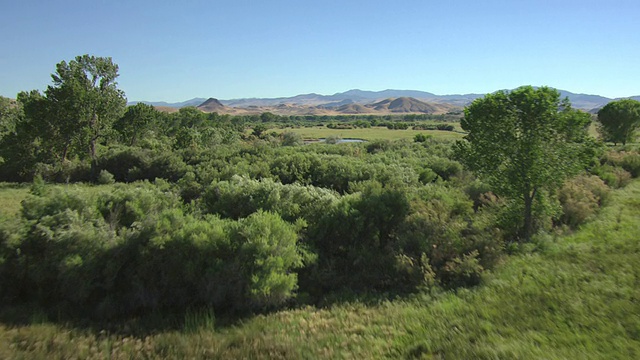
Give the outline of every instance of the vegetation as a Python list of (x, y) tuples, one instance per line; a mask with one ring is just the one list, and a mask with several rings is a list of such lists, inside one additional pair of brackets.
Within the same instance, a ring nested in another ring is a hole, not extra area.
[(593, 147), (588, 137), (588, 128), (591, 120), (589, 115), (572, 109), (567, 100), (561, 102), (558, 91), (544, 87), (537, 89), (530, 87), (523, 87), (510, 92), (500, 91), (476, 100), (465, 109), (465, 116), (461, 123), (463, 129), (469, 132), (465, 137), (465, 141), (457, 141), (458, 158), (471, 169), (477, 172), (482, 179), (490, 183), (498, 194), (507, 196), (516, 201), (514, 206), (522, 211), (522, 239), (529, 240), (534, 233), (534, 210), (538, 203), (544, 201), (540, 198), (560, 187), (565, 179), (582, 171), (592, 159)]
[(321, 308), (305, 307), (257, 316), (232, 326), (219, 325), (214, 315), (207, 311), (186, 313), (182, 316), (165, 316), (154, 321), (171, 324), (169, 329), (151, 333), (131, 332), (146, 323), (129, 322), (116, 329), (72, 327), (52, 323), (41, 313), (31, 314), (30, 325), (0, 325), (0, 358), (151, 358), (274, 358), (287, 359), (310, 358), (499, 358), (635, 358), (640, 351), (638, 335), (638, 271), (640, 267), (637, 234), (640, 230), (637, 219), (640, 214), (640, 182), (634, 181), (631, 185), (612, 194), (611, 200), (595, 220), (568, 237), (542, 236), (534, 239), (531, 252), (523, 249), (485, 278), (483, 286), (467, 290), (425, 293), (406, 298), (368, 304), (359, 300)]
[(640, 128), (640, 102), (632, 99), (624, 99), (610, 102), (598, 111), (598, 120), (600, 124), (598, 129), (602, 137), (606, 141), (610, 141), (616, 143), (621, 143), (624, 145), (628, 142), (635, 140), (637, 130)]
[[(83, 56), (58, 65), (53, 85), (44, 92), (21, 92), (17, 102), (1, 102), (0, 180), (13, 182), (0, 186), (0, 335), (0, 358), (130, 357), (151, 358), (451, 357), (456, 358), (537, 357), (562, 358), (581, 350), (621, 357), (637, 350), (637, 322), (627, 314), (635, 314), (636, 222), (640, 153), (632, 146), (610, 150), (588, 137), (589, 116), (576, 111), (553, 90), (526, 88), (489, 95), (468, 107), (461, 124), (467, 135), (455, 130), (461, 125), (423, 118), (342, 118), (319, 128), (316, 119), (291, 119), (268, 113), (257, 116), (208, 115), (190, 106), (168, 115), (142, 103), (122, 109), (123, 94), (116, 87), (117, 66), (108, 59)], [(368, 139), (362, 143), (336, 144), (341, 137)], [(323, 143), (303, 144), (307, 137), (328, 139)]]

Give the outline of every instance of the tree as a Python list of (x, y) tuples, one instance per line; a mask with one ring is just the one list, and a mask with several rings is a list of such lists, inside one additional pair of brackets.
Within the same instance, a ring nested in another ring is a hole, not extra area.
[(0, 142), (0, 155), (2, 166), (1, 172), (3, 181), (21, 181), (28, 180), (33, 173), (35, 164), (39, 162), (46, 163), (53, 163), (57, 159), (56, 155), (60, 153), (64, 146), (56, 134), (55, 129), (50, 124), (51, 114), (46, 100), (39, 91), (34, 90), (30, 92), (20, 92), (17, 97), (17, 108), (18, 112), (13, 114), (8, 122), (8, 127)]
[(605, 141), (611, 141), (616, 144), (620, 142), (624, 145), (628, 142), (634, 141), (635, 133), (640, 127), (640, 102), (632, 99), (622, 99), (624, 100), (613, 101), (604, 106), (598, 113), (598, 120), (600, 124), (598, 130)]
[(159, 113), (153, 106), (143, 103), (138, 103), (134, 105), (127, 107), (126, 111), (123, 117), (119, 118), (113, 125), (113, 129), (117, 131), (124, 142), (131, 146), (135, 146), (138, 139), (144, 136), (152, 122), (158, 117)]
[(498, 194), (513, 198), (521, 204), (523, 210), (521, 228), (521, 235), (524, 240), (529, 240), (534, 231), (533, 210), (534, 201), (541, 199), (545, 191), (552, 191), (561, 185), (566, 178), (582, 170), (590, 157), (588, 131), (590, 115), (573, 109), (567, 99), (561, 101), (559, 91), (546, 87), (535, 89), (529, 85), (512, 91), (499, 91), (476, 100), (465, 109), (461, 125), (468, 133), (463, 140), (456, 143), (455, 150), (458, 157), (466, 166), (492, 185)]
[[(86, 55), (82, 55), (68, 62), (62, 61), (56, 65), (56, 73), (52, 75), (53, 85), (49, 86), (45, 92), (45, 96), (50, 103), (52, 113), (59, 129), (58, 135), (78, 141), (81, 147), (87, 149), (92, 161), (92, 167), (95, 167), (97, 142), (110, 131), (113, 122), (122, 116), (126, 105), (126, 99), (122, 90), (117, 89), (118, 65), (113, 63), (111, 57), (98, 57)], [(65, 150), (61, 159), (66, 160), (67, 154)]]
[(16, 123), (18, 122), (19, 115), (21, 111), (17, 103), (13, 100), (0, 96), (0, 142), (4, 136), (14, 131)]

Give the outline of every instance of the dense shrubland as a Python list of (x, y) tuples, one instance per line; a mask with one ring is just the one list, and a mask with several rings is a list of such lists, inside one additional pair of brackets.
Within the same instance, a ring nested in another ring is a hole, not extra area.
[[(287, 120), (272, 114), (241, 117), (205, 113), (186, 107), (171, 115), (142, 104), (110, 110), (112, 118), (101, 125), (67, 133), (74, 110), (53, 100), (65, 83), (56, 84), (43, 95), (38, 92), (20, 93), (17, 105), (4, 105), (0, 143), (0, 176), (2, 181), (34, 181), (19, 216), (0, 218), (0, 300), (5, 304), (33, 303), (50, 312), (69, 316), (107, 319), (206, 307), (230, 316), (298, 304), (318, 304), (341, 294), (404, 294), (432, 288), (455, 288), (477, 285), (507, 251), (518, 251), (518, 241), (527, 241), (534, 232), (571, 231), (593, 217), (608, 197), (609, 189), (621, 187), (640, 174), (640, 154), (631, 147), (606, 151), (602, 145), (586, 139), (586, 117), (563, 104), (563, 128), (579, 129), (552, 140), (580, 142), (580, 163), (553, 181), (555, 186), (540, 186), (525, 203), (516, 191), (478, 171), (478, 178), (466, 168), (473, 168), (449, 142), (418, 135), (413, 142), (380, 140), (357, 144), (304, 144), (296, 133), (269, 133), (268, 128)], [(420, 118), (382, 119), (352, 118), (353, 126), (382, 126), (402, 128)], [(544, 135), (531, 141), (539, 149), (545, 149), (545, 130), (537, 128), (530, 132)], [(486, 135), (493, 138), (508, 132), (506, 127), (490, 130)], [(544, 171), (544, 155), (530, 162)], [(450, 124), (440, 124), (440, 130), (451, 131)], [(52, 121), (51, 114), (64, 114)], [(526, 222), (522, 212), (532, 216)]]

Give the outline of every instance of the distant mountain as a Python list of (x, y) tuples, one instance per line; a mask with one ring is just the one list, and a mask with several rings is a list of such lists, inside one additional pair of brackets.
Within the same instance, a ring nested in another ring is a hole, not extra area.
[(568, 97), (571, 103), (574, 108), (586, 110), (590, 110), (601, 107), (613, 100), (608, 98), (597, 95), (579, 94), (574, 93), (567, 91), (559, 90), (562, 99), (563, 98)]
[[(431, 111), (428, 107), (415, 103), (416, 101), (428, 104), (432, 107), (438, 108), (438, 105), (446, 105), (450, 109), (454, 107), (463, 107), (469, 104), (474, 100), (485, 95), (476, 93), (462, 94), (438, 95), (428, 92), (413, 90), (397, 90), (389, 89), (381, 91), (369, 91), (353, 89), (344, 92), (331, 95), (323, 95), (315, 93), (303, 94), (290, 97), (270, 98), (246, 98), (226, 100), (216, 100), (217, 104), (211, 106), (218, 109), (204, 110), (231, 113), (240, 113), (276, 110), (285, 114), (322, 114), (327, 113), (362, 114), (368, 111), (376, 111), (370, 105), (389, 99), (399, 105), (393, 109), (384, 109), (388, 112), (426, 112)], [(574, 107), (588, 111), (594, 112), (614, 99), (596, 95), (574, 93), (564, 90), (559, 90), (562, 97), (568, 97)], [(199, 106), (209, 100), (204, 98), (195, 98), (184, 102), (174, 103), (141, 101), (148, 104), (169, 108), (179, 108), (187, 106)], [(447, 112), (445, 108), (440, 107), (436, 112)], [(634, 96), (630, 98), (640, 101), (640, 96)], [(276, 108), (285, 104), (287, 107)], [(356, 105), (363, 105), (368, 109)], [(225, 110), (220, 110), (223, 105)], [(129, 102), (133, 104), (138, 102)]]
[(210, 98), (205, 101), (196, 107), (199, 109), (205, 112), (219, 112), (224, 111), (225, 107), (221, 102), (214, 98)]
[(197, 106), (201, 104), (208, 99), (205, 98), (194, 98), (183, 102), (173, 103), (162, 102), (140, 101), (134, 101), (128, 102), (128, 105), (134, 105), (138, 103), (143, 103), (155, 106), (166, 107), (178, 108), (190, 106)]

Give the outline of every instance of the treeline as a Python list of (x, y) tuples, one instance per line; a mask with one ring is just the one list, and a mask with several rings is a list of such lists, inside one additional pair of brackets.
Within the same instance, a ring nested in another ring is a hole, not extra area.
[(455, 111), (444, 114), (399, 114), (377, 115), (348, 115), (344, 114), (336, 115), (279, 115), (267, 112), (260, 115), (252, 115), (245, 117), (248, 121), (253, 123), (258, 122), (297, 123), (329, 123), (333, 122), (338, 123), (344, 123), (365, 122), (372, 126), (385, 126), (381, 123), (396, 122), (408, 122), (427, 121), (450, 122), (458, 122), (462, 116), (462, 111)]

